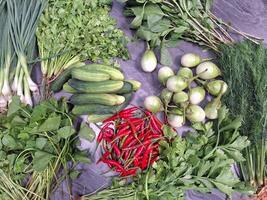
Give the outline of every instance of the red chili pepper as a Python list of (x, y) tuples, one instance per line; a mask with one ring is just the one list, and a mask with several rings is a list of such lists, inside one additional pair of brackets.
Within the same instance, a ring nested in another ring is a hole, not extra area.
[(118, 117), (117, 113), (116, 115), (113, 116), (108, 118), (109, 119), (104, 120), (103, 123), (110, 122), (111, 121), (115, 121)]
[(124, 172), (125, 171), (121, 164), (113, 160), (108, 160), (108, 159), (104, 161), (106, 164), (110, 164), (110, 165), (115, 167), (116, 171), (118, 170), (118, 172)]
[(120, 174), (122, 175), (119, 175), (123, 177), (128, 176), (135, 176), (136, 174), (136, 172), (138, 168), (132, 168), (134, 169), (130, 169)]
[(148, 158), (150, 154), (153, 150), (153, 148), (148, 148), (144, 154), (143, 161), (142, 159), (141, 169), (145, 169), (147, 166), (148, 162)]
[(148, 140), (146, 141), (141, 144), (135, 145), (136, 146), (126, 147), (122, 149), (126, 151), (127, 150), (132, 150), (137, 148), (141, 146), (145, 146), (150, 144), (151, 142), (151, 140)]
[(150, 119), (149, 125), (150, 124), (152, 130), (154, 130), (159, 134), (163, 133), (162, 132), (162, 131), (158, 126), (158, 125), (155, 120), (155, 117), (152, 115)]
[(112, 142), (112, 143), (121, 138), (122, 137), (127, 136), (131, 133), (130, 129), (129, 131), (123, 132), (121, 132), (115, 136)]
[(134, 136), (133, 135), (129, 135), (125, 141), (124, 142), (122, 146), (124, 148), (128, 146), (130, 142), (134, 139)]
[(158, 156), (156, 157), (152, 159), (151, 159), (149, 164), (151, 165), (160, 158)]
[(121, 153), (117, 144), (113, 144), (113, 148), (118, 158), (122, 157), (121, 156)]

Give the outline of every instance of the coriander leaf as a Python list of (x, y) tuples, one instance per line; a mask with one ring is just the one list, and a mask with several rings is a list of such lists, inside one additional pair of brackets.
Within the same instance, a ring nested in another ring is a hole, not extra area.
[(164, 134), (164, 136), (168, 138), (169, 139), (171, 139), (177, 136), (176, 130), (175, 132), (173, 129), (173, 128), (167, 125), (163, 125), (162, 130)]

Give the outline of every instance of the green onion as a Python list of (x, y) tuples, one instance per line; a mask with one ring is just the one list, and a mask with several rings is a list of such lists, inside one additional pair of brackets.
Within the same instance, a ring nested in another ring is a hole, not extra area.
[[(31, 104), (29, 91), (27, 90), (29, 89), (33, 92), (38, 92), (38, 87), (31, 78), (30, 74), (31, 70), (31, 66), (27, 63), (33, 58), (33, 50), (35, 46), (35, 34), (39, 18), (47, 3), (47, 0), (8, 0), (7, 3), (8, 18), (11, 24), (10, 31), (10, 36), (12, 43), (14, 49), (16, 54), (17, 62), (15, 70), (15, 74), (13, 78), (12, 88), (13, 92), (16, 92), (24, 103)], [(8, 76), (11, 61), (7, 59), (6, 75)], [(25, 94), (26, 96), (27, 101), (25, 101)], [(10, 88), (9, 84), (7, 87)], [(9, 55), (6, 57), (9, 58)]]

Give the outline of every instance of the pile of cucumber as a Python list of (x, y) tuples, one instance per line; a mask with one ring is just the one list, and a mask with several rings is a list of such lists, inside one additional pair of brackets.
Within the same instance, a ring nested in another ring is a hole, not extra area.
[(124, 75), (120, 70), (115, 68), (111, 66), (100, 64), (90, 64), (82, 66), (73, 67), (64, 71), (53, 83), (51, 88), (54, 92), (58, 92), (62, 89), (67, 92), (73, 94), (70, 98), (69, 102), (74, 105), (72, 113), (76, 115), (88, 115), (88, 120), (91, 122), (98, 122), (102, 121), (111, 116), (112, 116), (127, 106), (132, 98), (133, 93), (141, 87), (141, 83), (135, 80), (124, 80)]

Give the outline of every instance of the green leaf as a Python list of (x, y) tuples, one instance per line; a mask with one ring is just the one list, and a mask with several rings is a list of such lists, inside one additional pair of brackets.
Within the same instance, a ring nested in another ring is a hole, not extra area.
[(221, 124), (224, 119), (225, 121), (225, 119), (228, 114), (228, 108), (227, 110), (226, 106), (222, 106), (218, 111), (218, 120), (219, 126)]
[(76, 170), (72, 170), (69, 175), (72, 180), (74, 180), (78, 178), (78, 176), (82, 173), (80, 171)]
[[(164, 14), (159, 5), (155, 4), (148, 4), (147, 6), (146, 4), (144, 11), (145, 11), (144, 14), (144, 18), (146, 19), (150, 16), (156, 16), (157, 19), (160, 19), (164, 16)], [(155, 20), (157, 21), (159, 20)]]
[(91, 142), (93, 141), (95, 137), (95, 133), (92, 128), (88, 126), (85, 122), (82, 122), (80, 127), (79, 136), (82, 138)]
[(2, 143), (3, 145), (12, 149), (15, 149), (17, 145), (16, 141), (15, 140), (12, 136), (8, 135), (4, 135), (2, 139)]
[(14, 113), (16, 113), (20, 108), (21, 107), (20, 102), (20, 98), (17, 96), (13, 96), (12, 99), (11, 103), (10, 103), (8, 108), (7, 117), (8, 117)]
[(45, 120), (44, 123), (41, 124), (38, 129), (38, 132), (44, 132), (58, 130), (60, 125), (61, 119), (61, 117), (59, 116), (55, 117), (51, 117)]
[(213, 0), (205, 0), (205, 10), (208, 11), (211, 9), (213, 2)]
[(135, 17), (132, 22), (131, 21), (130, 27), (136, 29), (141, 26), (144, 15), (144, 9), (141, 7), (132, 7), (131, 9), (133, 12), (135, 16)]
[(200, 162), (200, 165), (197, 172), (197, 176), (201, 177), (202, 176), (209, 170), (211, 166), (210, 165), (210, 161), (205, 161), (207, 162), (203, 161), (205, 162)]
[(39, 105), (38, 105), (33, 109), (31, 120), (32, 123), (46, 118), (47, 111), (47, 107), (41, 104)]
[(41, 150), (44, 148), (47, 143), (47, 139), (46, 138), (38, 137), (36, 140), (36, 148), (37, 148)]
[(76, 153), (74, 156), (74, 160), (77, 162), (79, 162), (89, 164), (91, 163), (91, 161), (86, 153), (87, 152), (78, 152), (80, 153)]
[(167, 47), (166, 46), (163, 41), (162, 41), (160, 49), (160, 61), (161, 65), (172, 66), (173, 62), (172, 63), (172, 58), (169, 52)]
[(173, 128), (167, 125), (163, 125), (162, 130), (164, 134), (164, 136), (168, 138), (169, 139), (175, 138), (177, 135), (176, 131), (173, 130)]
[(188, 27), (178, 26), (180, 27), (176, 27), (174, 30), (175, 33), (182, 34), (188, 29)]
[(234, 175), (230, 168), (224, 168), (219, 175), (219, 176), (216, 177), (216, 181), (229, 186), (233, 186), (238, 183), (239, 183), (239, 179)]
[(153, 32), (158, 33), (166, 31), (164, 30), (169, 30), (170, 26), (171, 28), (171, 24), (170, 20), (166, 19), (163, 19), (159, 21), (152, 21), (151, 19), (149, 24), (148, 22), (148, 28)]
[(25, 141), (25, 140), (29, 140), (30, 136), (29, 134), (25, 132), (20, 132), (22, 133), (18, 134), (18, 138)]
[(149, 30), (147, 27), (142, 26), (137, 30), (136, 34), (138, 37), (146, 41), (150, 41), (151, 40), (155, 37), (157, 37), (157, 35)]
[(38, 172), (44, 171), (48, 166), (54, 156), (51, 154), (41, 151), (37, 151), (34, 155), (32, 163), (33, 163), (33, 169)]
[(213, 182), (216, 187), (222, 192), (228, 195), (229, 196), (231, 196), (233, 191), (233, 189), (229, 186), (215, 181)]
[(232, 130), (236, 131), (237, 130), (241, 127), (242, 123), (241, 123), (242, 121), (240, 117), (238, 118), (234, 118), (236, 119), (232, 120), (232, 122), (228, 124), (221, 128), (220, 127), (220, 132), (229, 131), (227, 130)]
[(75, 129), (71, 126), (66, 126), (61, 128), (56, 132), (58, 132), (58, 136), (61, 138), (66, 139), (68, 138), (75, 133)]

